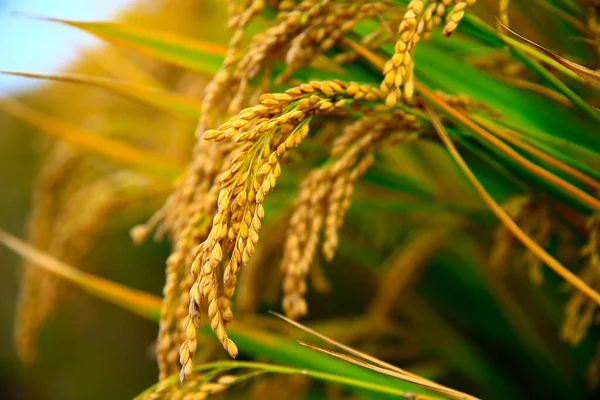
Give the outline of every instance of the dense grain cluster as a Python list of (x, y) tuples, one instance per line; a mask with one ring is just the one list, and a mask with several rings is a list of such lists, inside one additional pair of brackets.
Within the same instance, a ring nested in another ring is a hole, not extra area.
[[(561, 330), (561, 335), (565, 341), (575, 346), (583, 340), (594, 321), (597, 305), (581, 293), (577, 291), (573, 291), (565, 307), (565, 318)], [(600, 290), (600, 215), (594, 215), (588, 219), (586, 226), (588, 237), (586, 244), (580, 249), (580, 255), (584, 262), (584, 266), (578, 275), (587, 283), (596, 290)]]
[(168, 382), (168, 384), (159, 384), (157, 388), (152, 392), (144, 396), (144, 400), (202, 400), (218, 393), (222, 393), (231, 386), (236, 384), (240, 380), (237, 376), (225, 374), (215, 378), (208, 374), (204, 375), (199, 373), (195, 373), (184, 383), (180, 385), (173, 382)]
[(499, 116), (500, 114), (496, 110), (485, 103), (479, 100), (474, 100), (471, 96), (461, 93), (455, 95), (451, 95), (441, 91), (436, 91), (436, 94), (441, 98), (448, 104), (454, 108), (459, 110), (465, 113), (470, 113), (474, 111), (485, 111), (494, 116)]
[[(205, 90), (204, 110), (197, 132), (210, 142), (200, 139), (195, 148), (191, 166), (161, 210), (144, 226), (136, 227), (131, 234), (140, 241), (156, 226), (156, 236), (167, 233), (174, 244), (174, 250), (167, 262), (167, 274), (157, 350), (161, 379), (172, 374), (177, 367), (181, 343), (187, 339), (189, 344), (181, 348), (181, 360), (184, 365), (190, 364), (185, 348), (195, 353), (193, 326), (198, 326), (200, 297), (205, 296), (211, 324), (226, 348), (234, 355), (236, 350), (223, 334), (225, 324), (232, 316), (229, 300), (234, 291), (239, 265), (246, 262), (253, 252), (263, 212), (262, 198), (274, 185), (281, 168), (279, 161), (289, 147), (296, 146), (308, 132), (308, 122), (313, 114), (336, 112), (356, 100), (374, 101), (381, 97), (378, 90), (355, 84), (329, 82), (305, 84), (281, 94), (267, 95), (261, 98), (261, 105), (245, 109), (236, 117), (215, 130), (206, 130), (212, 121), (222, 115), (238, 113), (243, 104), (255, 101), (265, 87), (259, 81), (250, 94), (250, 82), (262, 73), (268, 84), (271, 74), (271, 66), (277, 58), (289, 58), (291, 71), (303, 63), (308, 63), (321, 52), (330, 47), (360, 19), (375, 15), (385, 10), (388, 6), (380, 2), (340, 2), (307, 0), (299, 3), (281, 1), (279, 13), (273, 26), (252, 39), (243, 51), (243, 29), (264, 6), (263, 0), (229, 2), (230, 17), (229, 25), (235, 29), (223, 66)], [(229, 243), (214, 245), (213, 264), (219, 256), (219, 249), (232, 256), (220, 277), (199, 264), (205, 255), (198, 246), (207, 240), (213, 246), (215, 231), (220, 225), (210, 219), (215, 213), (219, 214), (225, 189), (237, 196), (229, 200), (233, 205), (226, 216), (230, 219), (227, 235), (233, 235)], [(226, 174), (235, 175), (240, 169), (248, 172), (246, 178), (255, 177), (255, 182), (229, 181)], [(306, 47), (307, 42), (319, 47), (312, 55), (299, 53), (301, 47)], [(241, 238), (244, 248), (235, 250)], [(182, 324), (188, 312), (191, 316)], [(283, 110), (290, 105), (293, 110)], [(259, 183), (261, 187), (250, 187)]]
[(318, 56), (332, 47), (361, 20), (380, 15), (390, 7), (386, 4), (381, 2), (360, 2), (353, 2), (332, 4), (319, 15), (312, 20), (310, 26), (305, 29), (292, 40), (285, 56), (286, 70), (278, 78), (278, 82), (284, 82), (290, 78), (293, 72), (303, 65), (308, 65)]
[(280, 83), (284, 83), (299, 66), (310, 64), (319, 54), (335, 45), (359, 20), (379, 15), (390, 6), (382, 2), (357, 1), (353, 2), (339, 2), (328, 0), (305, 0), (294, 6), (282, 1), (275, 25), (254, 36), (245, 50), (241, 50), (242, 27), (263, 7), (262, 1), (255, 1), (242, 13), (233, 17), (231, 24), (237, 28), (228, 53), (221, 69), (207, 87), (203, 101), (205, 111), (201, 119), (202, 130), (208, 129), (214, 117), (225, 114), (236, 114), (249, 100), (253, 103), (264, 90), (266, 85), (262, 84), (255, 88), (249, 83), (254, 79), (260, 79), (263, 83), (268, 84), (272, 74), (272, 67), (275, 62), (280, 60), (288, 62), (286, 69), (278, 78)]
[(422, 39), (427, 40), (434, 27), (441, 24), (442, 18), (448, 7), (453, 6), (447, 15), (443, 32), (444, 36), (450, 36), (454, 31), (463, 17), (467, 6), (473, 4), (477, 0), (437, 0), (412, 0), (408, 5), (403, 19), (398, 28), (398, 38), (395, 44), (394, 55), (385, 65), (383, 70), (384, 78), (381, 84), (382, 91), (387, 94), (386, 103), (391, 108), (403, 95), (406, 100), (412, 99), (414, 92), (414, 54), (417, 43)]
[[(332, 132), (332, 148), (329, 162), (309, 174), (302, 187), (290, 225), (282, 264), (283, 278), (283, 308), (289, 316), (297, 317), (305, 313), (306, 274), (319, 246), (327, 260), (333, 259), (339, 240), (338, 233), (348, 208), (355, 183), (373, 162), (375, 148), (396, 139), (406, 140), (415, 138), (420, 127), (415, 117), (399, 110), (380, 109), (384, 96), (379, 88), (336, 80), (303, 83), (281, 93), (263, 94), (273, 78), (273, 65), (278, 61), (285, 61), (285, 69), (276, 77), (279, 84), (290, 82), (295, 71), (300, 67), (311, 63), (339, 42), (360, 20), (382, 16), (392, 8), (388, 2), (315, 0), (279, 2), (277, 15), (272, 25), (262, 33), (255, 35), (245, 47), (244, 28), (266, 6), (263, 0), (229, 1), (229, 26), (235, 30), (223, 65), (206, 88), (192, 163), (163, 207), (146, 225), (135, 228), (132, 232), (134, 239), (141, 240), (154, 228), (157, 236), (167, 234), (174, 243), (174, 249), (167, 261), (167, 274), (157, 348), (161, 379), (174, 373), (180, 362), (182, 381), (191, 375), (193, 357), (199, 348), (195, 330), (200, 326), (202, 313), (206, 313), (211, 327), (224, 347), (233, 358), (237, 355), (237, 348), (227, 335), (226, 326), (233, 318), (231, 303), (241, 268), (246, 265), (255, 252), (264, 215), (263, 200), (276, 184), (282, 168), (281, 163), (290, 149), (299, 145), (307, 135), (312, 117), (324, 115), (351, 117), (356, 121), (340, 133)], [(412, 2), (401, 25), (401, 38), (408, 42), (402, 63), (412, 77), (412, 55), (417, 41), (428, 36), (433, 26), (440, 24), (447, 7), (454, 6), (448, 15), (448, 30), (460, 19), (466, 5), (461, 1)], [(392, 39), (384, 28), (363, 39), (363, 44), (373, 49)], [(421, 10), (427, 5), (427, 20), (421, 25)], [(228, 114), (234, 116), (218, 125)], [(393, 84), (403, 84), (394, 77)]]
[[(510, 0), (499, 0), (498, 5), (498, 14), (499, 22), (508, 27), (510, 24), (508, 13), (509, 3), (510, 5)], [(505, 29), (500, 26), (499, 27), (501, 32)]]
[(196, 330), (200, 324), (201, 306), (204, 302), (208, 308), (208, 317), (211, 327), (224, 347), (233, 358), (237, 355), (237, 347), (228, 337), (225, 328), (233, 316), (230, 305), (230, 300), (234, 293), (239, 269), (248, 262), (255, 250), (264, 213), (263, 202), (266, 194), (273, 189), (281, 172), (281, 160), (291, 148), (298, 146), (309, 132), (309, 122), (314, 115), (333, 113), (361, 100), (374, 101), (380, 99), (379, 89), (338, 81), (324, 81), (305, 84), (289, 89), (284, 93), (262, 95), (259, 105), (247, 108), (217, 128), (204, 132), (203, 139), (217, 143), (231, 141), (238, 145), (230, 154), (230, 160), (220, 177), (216, 211), (212, 219), (212, 226), (205, 241), (195, 249), (195, 257), (191, 265), (191, 272), (194, 282), (190, 290), (189, 311), (184, 323), (186, 339), (180, 350), (180, 361), (182, 365), (182, 380), (191, 373), (192, 360), (197, 347)]
[[(509, 199), (503, 206), (506, 212), (521, 228), (527, 235), (533, 239), (543, 247), (546, 247), (549, 243), (552, 230), (552, 220), (546, 208), (534, 202), (527, 196), (520, 196)], [(510, 265), (516, 253), (518, 256), (517, 258), (520, 265), (526, 268), (530, 280), (535, 284), (541, 284), (543, 280), (543, 265), (539, 258), (529, 251), (525, 249), (519, 249), (518, 253), (514, 246), (518, 243), (512, 234), (503, 226), (499, 226), (494, 234), (495, 239), (490, 261), (491, 267), (500, 271)]]
[[(222, 367), (199, 374), (194, 365), (226, 354), (236, 358), (239, 349), (228, 335), (228, 325), (235, 317), (258, 326), (280, 329), (270, 318), (248, 312), (278, 301), (287, 316), (298, 319), (308, 313), (307, 292), (329, 286), (320, 258), (332, 262), (342, 238), (350, 240), (342, 258), (344, 279), (356, 279), (358, 267), (375, 267), (392, 254), (372, 276), (374, 290), (352, 291), (352, 302), (341, 300), (350, 313), (356, 304), (367, 305), (364, 315), (314, 322), (317, 330), (395, 361), (418, 361), (421, 335), (434, 316), (438, 335), (453, 331), (445, 316), (435, 315), (437, 303), (423, 293), (410, 293), (416, 278), (427, 265), (445, 262), (429, 258), (441, 249), (451, 252), (456, 240), (473, 239), (463, 232), (479, 226), (479, 216), (489, 228), (482, 209), (457, 196), (470, 195), (451, 174), (438, 142), (391, 148), (397, 141), (411, 141), (430, 134), (436, 111), (444, 123), (450, 120), (440, 110), (439, 98), (483, 129), (488, 121), (512, 130), (506, 136), (490, 131), (549, 174), (562, 165), (561, 139), (551, 130), (548, 159), (519, 145), (519, 138), (543, 151), (546, 123), (540, 118), (528, 119), (537, 109), (526, 107), (522, 114), (483, 95), (491, 91), (473, 91), (505, 112), (505, 116), (470, 95), (436, 92), (436, 96), (415, 96), (415, 52), (419, 41), (428, 40), (437, 26), (446, 38), (454, 33), (473, 0), (283, 0), (228, 0), (229, 24), (233, 34), (222, 65), (205, 91), (192, 161), (161, 209), (146, 223), (130, 231), (136, 243), (153, 233), (157, 239), (167, 235), (174, 245), (166, 263), (166, 278), (156, 350), (161, 381), (147, 399), (204, 399), (261, 372), (238, 376), (224, 375)], [(71, 169), (83, 160), (68, 151), (53, 154), (38, 186), (30, 236), (35, 245), (75, 267), (83, 266), (83, 258), (106, 226), (132, 199), (141, 202), (157, 195), (157, 184), (130, 172), (111, 172), (84, 189), (70, 183)], [(529, 239), (560, 259), (581, 267), (573, 270), (593, 291), (600, 290), (600, 216), (590, 217), (584, 229), (582, 211), (561, 200), (571, 195), (570, 186), (561, 187), (562, 197), (548, 201), (557, 215), (544, 205), (545, 198), (513, 197), (503, 207)], [(25, 269), (16, 336), (21, 357), (31, 360), (36, 332), (61, 298), (57, 280), (30, 267)], [(494, 232), (491, 264), (493, 295), (508, 295), (503, 289), (532, 290), (526, 285), (504, 286), (509, 265), (537, 285), (543, 281), (542, 262), (534, 253), (523, 249), (504, 225)], [(551, 96), (546, 86), (523, 72), (527, 67), (503, 47), (480, 51), (466, 51), (471, 64), (495, 76), (472, 80), (475, 88), (502, 77), (502, 82)], [(499, 176), (489, 171), (505, 164), (504, 151), (477, 139), (483, 131), (452, 125), (448, 133), (477, 175), (489, 179)], [(571, 289), (560, 334), (569, 345), (581, 345), (592, 325), (598, 322), (597, 305), (579, 291)], [(568, 12), (556, 5), (557, 15), (586, 36), (577, 46), (593, 45), (600, 55), (600, 36), (596, 0), (577, 0)], [(273, 376), (243, 391), (246, 398), (303, 398), (322, 391), (306, 392), (308, 375)], [(516, 163), (506, 169), (511, 182), (499, 192), (501, 197), (525, 188), (529, 178)], [(441, 68), (430, 73), (426, 86), (470, 91)], [(597, 186), (584, 170), (574, 175), (577, 157), (564, 157), (571, 168), (560, 173), (582, 181), (573, 186)], [(590, 381), (600, 383), (600, 343), (589, 369)], [(593, 156), (594, 151), (573, 140), (565, 154)], [(509, 0), (494, 0), (499, 21), (507, 25)], [(498, 308), (512, 319), (512, 302), (520, 296), (499, 301)], [(355, 191), (367, 210), (349, 212)], [(245, 35), (254, 18), (255, 26), (270, 24), (261, 34)], [(188, 93), (194, 90), (188, 79), (178, 81), (175, 90)], [(381, 58), (391, 56), (381, 74), (371, 69)], [(327, 393), (327, 398), (348, 398), (346, 388)], [(396, 322), (399, 310), (409, 318), (410, 330)], [(196, 335), (202, 322), (218, 337)], [(588, 94), (576, 87), (572, 95), (593, 102)], [(55, 194), (56, 188), (67, 186), (72, 192)], [(479, 239), (487, 247), (489, 238), (484, 232)], [(434, 44), (430, 54), (446, 50)], [(278, 184), (279, 196), (268, 195)], [(336, 75), (347, 78), (315, 81)], [(465, 335), (475, 328), (465, 323)], [(403, 302), (405, 293), (415, 301)], [(532, 46), (526, 56), (537, 54)], [(571, 123), (584, 117), (580, 112)], [(272, 263), (281, 261), (279, 271)], [(342, 230), (345, 219), (350, 229)]]
[(195, 145), (192, 163), (184, 177), (180, 181), (175, 191), (167, 200), (165, 204), (146, 225), (134, 228), (131, 233), (137, 241), (142, 240), (156, 224), (157, 226), (157, 235), (168, 234), (173, 243), (173, 252), (167, 260), (166, 281), (163, 291), (163, 301), (157, 346), (157, 356), (161, 380), (174, 373), (179, 369), (179, 347), (186, 337), (182, 322), (188, 313), (189, 291), (194, 281), (188, 270), (194, 259), (193, 251), (207, 236), (210, 226), (209, 215), (214, 214), (218, 192), (218, 177), (230, 157), (229, 154), (235, 145), (231, 143), (211, 143), (200, 141)]
[[(52, 152), (38, 181), (35, 196), (35, 205), (30, 222), (30, 238), (33, 243), (76, 268), (83, 268), (85, 259), (102, 235), (110, 221), (126, 212), (131, 205), (141, 198), (151, 198), (157, 193), (152, 188), (152, 181), (144, 176), (125, 171), (112, 173), (97, 180), (91, 184), (78, 187), (74, 168), (83, 158), (67, 146), (58, 146)], [(26, 264), (20, 291), (16, 321), (15, 336), (16, 348), (24, 362), (33, 362), (38, 333), (68, 293), (68, 287), (61, 279)]]
[(465, 10), (468, 6), (474, 4), (477, 0), (455, 0), (453, 7), (449, 13), (446, 18), (446, 22), (442, 32), (444, 36), (448, 37), (455, 31), (458, 25), (464, 16)]
[[(18, 305), (16, 317), (15, 338), (16, 349), (21, 359), (26, 362), (32, 362), (35, 356), (35, 346), (39, 330), (49, 316), (51, 307), (46, 305), (54, 303), (56, 280), (54, 276), (37, 270), (31, 263), (25, 263), (24, 270), (21, 280)], [(68, 179), (73, 167), (81, 158), (68, 146), (59, 146), (50, 154), (49, 162), (45, 164), (39, 175), (33, 195), (33, 209), (29, 218), (28, 229), (29, 240), (39, 248), (46, 249), (50, 246), (52, 238), (51, 234), (54, 223), (54, 216), (60, 211), (60, 199), (54, 193), (61, 183)]]
[(322, 249), (324, 257), (330, 262), (333, 258), (339, 241), (338, 230), (342, 226), (344, 217), (349, 207), (355, 182), (373, 162), (374, 157), (373, 152), (376, 147), (394, 140), (410, 140), (416, 138), (419, 126), (415, 117), (400, 111), (391, 114), (366, 116), (349, 125), (333, 144), (330, 161), (325, 166), (311, 172), (303, 181), (286, 236), (283, 259), (281, 267), (283, 275), (283, 291), (282, 308), (289, 317), (298, 318), (307, 313), (307, 305), (304, 296), (307, 289), (306, 277), (317, 251), (322, 229), (324, 234)]

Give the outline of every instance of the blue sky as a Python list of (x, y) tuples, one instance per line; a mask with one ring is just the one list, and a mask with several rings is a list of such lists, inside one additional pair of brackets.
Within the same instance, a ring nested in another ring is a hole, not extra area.
[[(97, 39), (90, 35), (70, 27), (55, 23), (36, 19), (30, 17), (56, 17), (65, 19), (84, 20), (109, 20), (124, 5), (131, 0), (0, 0), (0, 70), (10, 70), (45, 73), (54, 72), (78, 55), (78, 49), (98, 43)], [(31, 79), (12, 77), (0, 74), (0, 92), (7, 93), (29, 88), (41, 83)]]

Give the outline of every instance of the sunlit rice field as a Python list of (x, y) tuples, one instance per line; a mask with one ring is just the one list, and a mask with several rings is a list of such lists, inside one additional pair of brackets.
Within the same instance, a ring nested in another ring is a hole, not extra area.
[(0, 57), (0, 73), (44, 83), (24, 91), (0, 95), (0, 154), (3, 209), (0, 213), (1, 276), (0, 339), (8, 341), (0, 354), (0, 398), (15, 399), (390, 399), (595, 399), (600, 395), (600, 160), (600, 3), (592, 0), (380, 0), (314, 0), (138, 1), (112, 21), (89, 21), (40, 16), (39, 24), (55, 24), (99, 38), (103, 45), (87, 48), (63, 71), (6, 70)]

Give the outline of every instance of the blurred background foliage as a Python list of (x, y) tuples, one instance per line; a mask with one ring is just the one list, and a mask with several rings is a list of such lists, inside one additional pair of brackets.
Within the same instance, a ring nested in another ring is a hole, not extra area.
[[(0, 254), (2, 269), (0, 311), (1, 315), (0, 350), (0, 397), (8, 399), (84, 399), (131, 398), (156, 381), (156, 364), (153, 358), (153, 343), (156, 337), (157, 324), (131, 315), (126, 311), (79, 292), (73, 294), (42, 332), (35, 363), (26, 366), (18, 359), (13, 342), (13, 332), (21, 261), (2, 247)], [(169, 151), (173, 156), (188, 159), (195, 123), (156, 113), (153, 109), (104, 91), (86, 86), (47, 82), (40, 87), (21, 94), (17, 97), (33, 109), (95, 132), (131, 139), (133, 143)], [(168, 243), (133, 246), (128, 231), (134, 224), (142, 222), (161, 204), (167, 192), (163, 191), (162, 196), (152, 199), (137, 199), (128, 210), (134, 210), (111, 217), (104, 231), (97, 237), (92, 250), (85, 258), (85, 269), (100, 271), (103, 276), (152, 293), (160, 294), (164, 280), (164, 261), (169, 252)], [(0, 138), (2, 194), (0, 198), (0, 226), (21, 236), (25, 235), (27, 218), (30, 213), (36, 178), (46, 157), (54, 151), (54, 140), (39, 134), (36, 129), (5, 113), (0, 113)], [(82, 56), (64, 71), (130, 81), (134, 83), (173, 88), (197, 98), (200, 90), (210, 77), (186, 72), (131, 51), (105, 45), (80, 50)], [(227, 44), (227, 32), (223, 29), (227, 12), (219, 6), (219, 1), (201, 1), (169, 2), (153, 5), (137, 4), (117, 17), (121, 21), (196, 36), (208, 37), (213, 32), (222, 32), (216, 37), (222, 44)], [(88, 167), (77, 168), (79, 187), (117, 168), (99, 156), (85, 156)], [(152, 272), (140, 274), (140, 269)], [(132, 362), (120, 362), (121, 357)]]
[[(380, 150), (377, 162), (360, 183), (341, 234), (339, 253), (331, 264), (319, 258), (310, 277), (308, 322), (321, 332), (368, 353), (445, 384), (485, 398), (595, 398), (598, 371), (588, 369), (600, 334), (595, 328), (575, 347), (560, 339), (564, 304), (568, 295), (562, 280), (544, 268), (542, 285), (533, 284), (518, 246), (494, 269), (490, 260), (498, 240), (498, 223), (440, 144), (425, 140)], [(171, 250), (166, 240), (134, 246), (129, 236), (129, 228), (148, 219), (171, 191), (169, 184), (131, 172), (125, 174), (113, 161), (58, 142), (17, 118), (0, 111), (0, 176), (1, 188), (0, 227), (22, 237), (27, 236), (27, 218), (50, 221), (36, 244), (75, 266), (135, 288), (160, 296), (164, 280), (164, 263)], [(153, 346), (157, 325), (61, 284), (56, 295), (69, 292), (40, 332), (35, 354), (22, 354), (30, 363), (21, 362), (12, 343), (21, 260), (0, 247), (1, 272), (0, 289), (0, 397), (10, 399), (82, 399), (131, 398), (157, 381)], [(89, 85), (48, 82), (14, 97), (32, 109), (60, 121), (161, 154), (183, 167), (190, 159), (196, 119), (170, 115)], [(281, 254), (281, 232), (289, 215), (286, 205), (296, 197), (298, 178), (325, 156), (318, 139), (301, 154), (314, 150), (315, 157), (295, 170), (286, 171), (269, 204), (273, 211), (261, 240), (259, 259), (242, 278), (247, 281), (236, 295), (236, 318), (250, 325), (298, 336), (297, 332), (272, 321), (266, 310), (279, 310), (278, 267)], [(199, 100), (211, 76), (182, 68), (124, 47), (105, 45), (86, 49), (64, 72), (103, 77), (166, 90)], [(182, 34), (226, 47), (231, 33), (225, 29), (228, 13), (222, 1), (164, 1), (139, 1), (117, 17), (123, 23)], [(574, 29), (555, 12), (540, 12), (528, 2), (512, 1), (511, 26), (522, 35), (579, 63), (597, 68), (597, 56), (588, 43), (572, 39)], [(232, 398), (264, 398), (275, 393), (293, 393), (299, 398), (350, 397), (344, 390), (319, 383), (310, 385), (301, 377), (261, 377), (228, 394)], [(517, 194), (533, 193), (554, 207), (553, 193), (494, 169), (476, 146), (468, 149), (470, 166), (476, 166), (490, 193), (502, 204)], [(435, 46), (483, 68), (490, 55), (476, 46), (452, 53), (452, 40), (441, 46), (434, 40)], [(498, 2), (480, 0), (470, 11), (494, 27)], [(81, 227), (83, 234), (69, 233), (69, 219), (99, 209), (91, 227)], [(565, 259), (576, 259), (577, 248), (560, 247), (560, 229), (544, 246)], [(54, 186), (35, 187), (43, 173), (52, 174), (60, 163), (66, 163)], [(519, 70), (518, 78), (529, 79), (533, 75), (513, 59), (506, 61), (505, 71)], [(112, 188), (108, 196), (124, 202), (103, 209), (103, 182)], [(598, 106), (598, 100), (589, 87), (573, 83), (590, 104)], [(225, 353), (208, 340), (206, 359), (223, 359)], [(134, 189), (112, 190), (114, 182), (135, 181)], [(597, 139), (574, 133), (595, 144), (590, 151), (597, 151)], [(34, 307), (44, 304), (43, 299), (29, 299)], [(68, 243), (52, 240), (63, 234)], [(569, 242), (584, 245), (582, 237)], [(598, 163), (589, 167), (598, 172)]]

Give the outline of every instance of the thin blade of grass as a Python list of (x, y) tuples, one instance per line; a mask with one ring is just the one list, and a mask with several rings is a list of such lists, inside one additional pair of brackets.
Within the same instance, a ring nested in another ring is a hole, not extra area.
[[(228, 327), (228, 333), (238, 346), (241, 352), (247, 355), (264, 358), (298, 367), (331, 373), (382, 385), (394, 387), (405, 392), (421, 395), (434, 395), (433, 391), (409, 382), (399, 381), (390, 377), (379, 374), (315, 352), (297, 345), (295, 341), (263, 330), (259, 330), (241, 323), (233, 321)], [(214, 335), (208, 325), (201, 329), (202, 334)]]
[(558, 7), (550, 2), (546, 0), (537, 0), (536, 3), (541, 7), (546, 8), (549, 12), (553, 14), (572, 25), (577, 29), (582, 32), (586, 32), (587, 28), (584, 22), (575, 15), (573, 15), (566, 11)]
[(416, 384), (441, 393), (454, 399), (461, 399), (476, 400), (477, 398), (473, 396), (434, 384), (433, 385), (427, 380), (410, 375), (402, 374), (395, 371), (373, 365), (359, 359), (349, 356), (311, 344), (302, 341), (298, 341), (299, 344), (308, 348), (342, 360), (349, 363), (360, 366), (367, 369), (405, 381)]
[[(49, 18), (43, 19), (66, 24), (83, 30), (115, 45), (133, 49), (154, 58), (195, 71), (212, 75), (220, 69), (228, 48), (217, 44), (169, 32), (143, 27), (104, 22), (86, 22)], [(342, 70), (333, 67), (331, 63), (326, 66), (326, 59), (320, 58), (317, 62), (318, 66), (307, 66), (295, 72), (292, 76), (305, 80), (317, 78), (326, 79), (333, 79), (338, 77)], [(280, 70), (285, 66), (281, 64), (275, 64), (275, 71)]]
[[(452, 94), (464, 93), (469, 95), (474, 99), (480, 100), (501, 113), (503, 123), (523, 131), (544, 135), (550, 140), (562, 142), (557, 149), (567, 151), (573, 146), (598, 152), (598, 142), (593, 134), (597, 129), (597, 122), (590, 118), (582, 118), (570, 108), (566, 108), (554, 102), (505, 84), (498, 78), (484, 72), (453, 56), (451, 50), (446, 50), (447, 43), (462, 39), (459, 35), (452, 41), (448, 41), (434, 34), (429, 42), (422, 43), (415, 55), (418, 67), (415, 72), (418, 78), (428, 85)], [(566, 71), (567, 75), (581, 82), (581, 78), (568, 69), (532, 47), (511, 38), (506, 38), (510, 42), (514, 42), (517, 47), (535, 54), (530, 56), (546, 65)], [(467, 13), (458, 29), (465, 28), (464, 33), (476, 29), (489, 38), (499, 40), (497, 33), (489, 26)], [(365, 35), (378, 28), (375, 21), (363, 21), (356, 26), (355, 31), (358, 35)], [(394, 54), (394, 47), (390, 44), (384, 44), (376, 51), (383, 53), (385, 61)], [(375, 80), (380, 74), (380, 67), (374, 65), (372, 72)], [(500, 41), (492, 46), (501, 48), (506, 46)]]
[(67, 264), (55, 258), (49, 254), (39, 250), (14, 236), (0, 229), (0, 243), (30, 262), (34, 266), (41, 268), (74, 284), (78, 287), (87, 292), (150, 320), (157, 320), (160, 312), (161, 299), (145, 292), (133, 289), (121, 284), (86, 273)]
[(525, 45), (511, 38), (501, 35), (494, 29), (472, 13), (466, 13), (457, 30), (470, 36), (480, 40), (494, 47), (500, 48), (506, 46), (510, 48), (518, 48), (525, 52), (530, 56), (554, 68), (566, 76), (578, 79), (578, 75), (563, 65), (552, 58), (534, 48)]
[[(276, 373), (290, 375), (305, 375), (323, 381), (364, 390), (374, 393), (398, 396), (402, 396), (411, 395), (412, 393), (383, 385), (377, 384), (362, 380), (350, 378), (342, 375), (327, 373), (315, 370), (303, 368), (297, 368), (288, 366), (255, 362), (247, 361), (217, 361), (200, 365), (194, 368), (194, 372), (200, 372), (213, 370), (222, 371), (230, 371), (238, 369), (249, 369), (262, 373)], [(161, 388), (178, 385), (179, 378), (176, 374), (148, 388), (133, 400), (142, 400), (147, 395), (151, 393), (157, 388)], [(419, 398), (428, 399), (432, 399), (433, 397), (423, 395), (419, 395)]]
[(600, 87), (600, 73), (591, 69), (562, 57), (546, 48), (521, 35), (512, 29), (500, 23), (506, 30), (516, 36), (517, 38), (534, 47), (567, 68), (574, 72), (588, 83), (595, 86)]
[[(566, 107), (542, 96), (508, 85), (500, 79), (473, 66), (468, 64), (438, 47), (424, 43), (415, 55), (415, 59), (419, 66), (415, 72), (417, 77), (421, 82), (450, 94), (466, 93), (473, 99), (482, 101), (500, 113), (503, 122), (523, 131), (531, 131), (535, 130), (562, 140), (568, 147), (571, 143), (585, 147), (596, 152), (600, 152), (599, 143), (595, 134), (599, 123), (591, 118), (584, 118), (571, 107)], [(388, 56), (393, 49), (388, 46), (382, 49)]]
[(38, 129), (43, 133), (69, 143), (81, 150), (99, 155), (121, 164), (129, 168), (164, 179), (172, 180), (179, 175), (184, 167), (177, 161), (164, 155), (148, 150), (137, 148), (126, 143), (93, 133), (45, 115), (34, 110), (15, 100), (5, 97), (0, 97), (0, 109)]
[(398, 367), (352, 348), (334, 340), (302, 324), (274, 311), (269, 311), (269, 313), (298, 328), (303, 331), (319, 338), (324, 341), (349, 353), (352, 354), (388, 369), (393, 370), (399, 373), (414, 376), (416, 376)]
[[(402, 369), (396, 366), (338, 342), (312, 329), (277, 312), (268, 311), (273, 315), (296, 327), (305, 332), (315, 336), (330, 344), (356, 356), (369, 361), (374, 365), (379, 365), (381, 369), (398, 374), (396, 375), (386, 374), (395, 377), (402, 376), (406, 380), (412, 383), (418, 384), (433, 390), (437, 390), (447, 392), (452, 392), (461, 393), (431, 381)], [(299, 341), (299, 343), (315, 350), (320, 349), (316, 346)], [(364, 366), (372, 364), (365, 363), (361, 366), (381, 372), (378, 370)], [(327, 353), (329, 350), (322, 350)], [(467, 398), (472, 398), (467, 395)]]
[[(158, 78), (152, 75), (152, 72), (144, 70), (143, 66), (137, 65), (140, 61), (131, 59), (123, 48), (107, 46), (99, 51), (91, 49), (90, 51), (84, 53), (85, 58), (89, 58), (90, 62), (96, 65), (112, 78), (138, 84), (163, 90), (167, 88)], [(115, 69), (115, 64), (120, 67)]]
[(177, 116), (181, 116), (194, 121), (198, 118), (201, 112), (201, 103), (193, 99), (154, 88), (107, 78), (74, 74), (44, 74), (15, 71), (4, 71), (0, 70), (0, 73), (10, 75), (38, 79), (80, 84), (97, 87), (143, 104), (149, 105), (158, 110), (163, 111)]
[[(570, 107), (575, 106), (568, 98), (552, 89), (548, 87), (523, 79), (516, 78), (512, 77), (504, 76), (505, 77), (500, 77), (502, 80), (513, 86), (524, 89), (532, 91), (543, 95), (562, 104)], [(600, 112), (600, 110), (597, 106), (592, 106), (596, 111)]]
[(465, 174), (489, 208), (515, 237), (526, 247), (554, 271), (566, 281), (579, 290), (597, 304), (600, 305), (600, 294), (593, 289), (549, 254), (525, 233), (508, 215), (504, 210), (491, 196), (479, 181), (464, 160), (454, 145), (437, 115), (428, 105), (428, 110), (434, 127), (440, 138), (460, 168)]
[(572, 107), (573, 103), (567, 98), (563, 95), (559, 93), (554, 90), (547, 87), (527, 80), (513, 77), (504, 76), (500, 78), (510, 85), (528, 90), (541, 94), (566, 106)]
[(567, 140), (554, 136), (543, 131), (532, 128), (525, 127), (503, 119), (501, 120), (496, 120), (495, 123), (507, 129), (511, 129), (515, 136), (519, 136), (521, 140), (529, 143), (549, 154), (553, 154), (556, 157), (572, 165), (577, 165), (577, 168), (600, 181), (600, 154), (596, 152), (593, 148), (583, 146)]
[(579, 96), (576, 92), (571, 89), (563, 82), (551, 73), (538, 62), (516, 46), (512, 46), (510, 49), (511, 53), (525, 65), (543, 79), (552, 87), (566, 97), (596, 122), (600, 122), (600, 113), (593, 107)]

